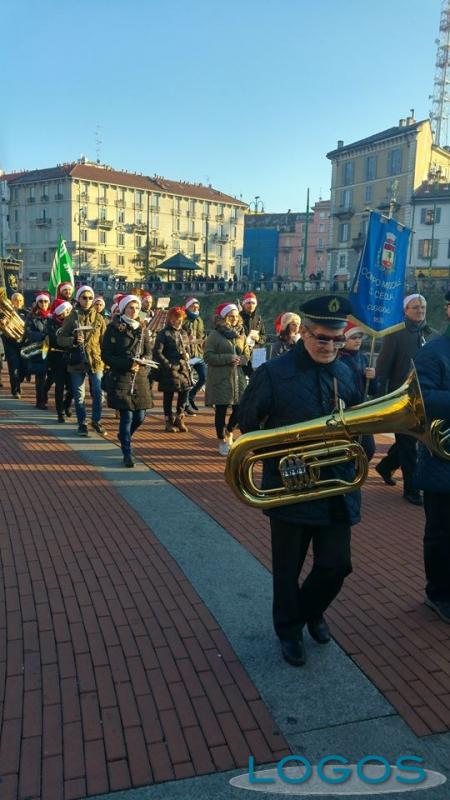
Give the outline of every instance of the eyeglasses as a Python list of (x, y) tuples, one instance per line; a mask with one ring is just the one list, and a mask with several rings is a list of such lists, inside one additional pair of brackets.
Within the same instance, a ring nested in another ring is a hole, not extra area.
[(334, 337), (330, 336), (322, 335), (318, 335), (314, 334), (311, 330), (308, 330), (308, 335), (315, 340), (318, 344), (325, 345), (332, 344), (335, 349), (341, 349), (345, 345), (346, 339), (344, 335)]
[(81, 295), (79, 299), (82, 300), (93, 300), (93, 299), (92, 295), (88, 295), (84, 294), (85, 295)]

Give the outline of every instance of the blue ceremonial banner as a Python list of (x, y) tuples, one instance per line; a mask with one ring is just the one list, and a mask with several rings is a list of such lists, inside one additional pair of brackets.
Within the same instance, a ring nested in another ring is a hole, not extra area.
[(404, 326), (404, 317), (403, 304), (405, 275), (410, 229), (398, 224), (394, 219), (389, 219), (376, 212), (371, 212), (366, 239), (349, 296), (353, 310), (352, 317), (374, 336), (382, 336)]

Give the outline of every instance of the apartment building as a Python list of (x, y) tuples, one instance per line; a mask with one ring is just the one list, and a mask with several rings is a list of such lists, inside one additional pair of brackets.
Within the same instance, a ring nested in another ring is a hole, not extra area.
[(416, 191), (412, 199), (413, 210), (412, 225), (414, 232), (410, 244), (410, 261), (415, 277), (424, 277), (432, 279), (442, 278), (446, 281), (450, 279), (450, 182), (425, 181)]
[(394, 215), (401, 223), (411, 226), (413, 211), (412, 197), (416, 189), (433, 174), (437, 172), (445, 179), (450, 180), (450, 152), (433, 144), (430, 120), (416, 121), (413, 116), (399, 120), (399, 125), (347, 145), (341, 139), (337, 144), (337, 148), (327, 154), (332, 164), (329, 258), (329, 277), (338, 274), (349, 277), (353, 276), (364, 241), (368, 220), (368, 211), (372, 209), (388, 213), (391, 200), (395, 201)]
[[(285, 213), (246, 213), (245, 219), (244, 256), (247, 266), (248, 275), (257, 280), (263, 273), (266, 278), (279, 275), (286, 279), (299, 280), (302, 276), (304, 268), (304, 253), (306, 222), (306, 212), (292, 212), (290, 210)], [(312, 219), (311, 212), (308, 219)]]
[(148, 177), (81, 160), (77, 162), (8, 176), (9, 198), (9, 241), (6, 248), (10, 254), (23, 259), (25, 284), (29, 287), (44, 285), (48, 279), (54, 252), (60, 233), (65, 237), (79, 280), (92, 281), (99, 289), (117, 279), (126, 282), (141, 282), (144, 275), (158, 269), (164, 260), (180, 251), (194, 260), (203, 274), (215, 274), (227, 278), (239, 271), (242, 259), (245, 203), (208, 186), (174, 181), (158, 176)]

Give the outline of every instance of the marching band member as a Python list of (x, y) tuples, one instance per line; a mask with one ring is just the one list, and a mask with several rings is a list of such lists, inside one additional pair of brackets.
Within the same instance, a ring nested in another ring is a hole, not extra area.
[(72, 391), (70, 378), (67, 369), (67, 365), (64, 352), (57, 338), (57, 333), (72, 309), (71, 303), (57, 298), (52, 304), (51, 309), (51, 314), (48, 319), (49, 353), (47, 358), (48, 368), (51, 375), (52, 381), (47, 381), (47, 390), (53, 381), (55, 384), (55, 403), (57, 414), (58, 423), (65, 423), (65, 416), (71, 416), (70, 407), (72, 400)]
[[(225, 302), (219, 305), (215, 310), (214, 329), (207, 338), (204, 351), (204, 358), (208, 368), (206, 381), (205, 402), (206, 406), (215, 406), (215, 426), (217, 437), (219, 441), (219, 453), (226, 457), (233, 441), (233, 431), (237, 424), (237, 417), (238, 405), (246, 385), (246, 380), (243, 369), (248, 363), (250, 356), (250, 350), (237, 305)], [(227, 423), (226, 418), (227, 410), (231, 405), (231, 413)]]
[[(368, 366), (368, 357), (364, 354), (360, 352), (364, 336), (363, 330), (353, 322), (348, 322), (344, 330), (344, 334), (346, 341), (344, 346), (339, 352), (339, 356), (346, 365), (351, 369), (355, 379), (356, 385), (362, 396), (364, 396), (366, 385), (366, 381), (369, 380), (369, 392), (371, 395), (376, 394), (375, 368)], [(369, 461), (373, 458), (376, 448), (374, 436), (371, 434), (365, 434), (361, 436), (361, 444)]]
[(103, 297), (99, 295), (95, 297), (93, 302), (93, 306), (98, 313), (105, 318), (109, 317), (109, 313), (106, 310), (106, 306), (105, 301)]
[[(153, 359), (159, 364), (158, 375), (158, 389), (163, 392), (163, 404), (165, 419), (165, 432), (187, 432), (188, 430), (184, 422), (184, 412), (191, 383), (189, 360), (189, 340), (186, 332), (181, 328), (186, 315), (183, 307), (173, 307), (168, 310), (165, 327), (157, 334), (153, 351)], [(176, 416), (173, 415), (173, 398), (177, 393)]]
[(57, 335), (60, 346), (67, 350), (68, 366), (68, 371), (70, 375), (78, 423), (78, 431), (81, 436), (89, 436), (86, 420), (85, 389), (85, 377), (89, 376), (93, 402), (92, 409), (92, 428), (102, 436), (106, 436), (107, 432), (101, 423), (102, 405), (101, 379), (103, 372), (103, 364), (101, 358), (101, 343), (106, 327), (105, 319), (93, 308), (94, 293), (91, 287), (83, 285), (76, 292), (76, 304), (59, 330)]
[(195, 369), (197, 376), (197, 380), (190, 390), (186, 407), (186, 413), (189, 415), (194, 415), (198, 408), (195, 402), (195, 398), (198, 391), (204, 386), (206, 374), (203, 356), (203, 351), (205, 336), (204, 322), (200, 315), (200, 303), (195, 297), (189, 297), (185, 302), (184, 306), (186, 314), (186, 318), (183, 323), (183, 328), (189, 336), (189, 350), (191, 358), (196, 358)]
[(120, 419), (118, 436), (123, 454), (123, 464), (130, 469), (135, 466), (131, 444), (132, 436), (144, 421), (146, 410), (151, 408), (153, 404), (148, 378), (148, 365), (140, 362), (151, 357), (151, 345), (150, 336), (145, 323), (140, 322), (139, 315), (141, 308), (141, 301), (138, 296), (130, 294), (123, 297), (119, 303), (119, 315), (112, 320), (105, 333), (102, 345), (102, 359), (110, 369), (104, 376), (104, 381), (108, 406), (119, 411)]
[[(48, 334), (48, 320), (50, 313), (50, 296), (48, 292), (44, 291), (36, 292), (35, 301), (31, 311), (27, 317), (25, 323), (25, 331), (24, 340), (27, 344), (34, 343), (42, 343)], [(27, 367), (29, 374), (35, 374), (36, 409), (47, 410), (47, 398), (46, 383), (47, 363), (40, 352), (28, 359)]]
[(61, 282), (57, 288), (56, 299), (61, 299), (68, 302), (72, 301), (73, 296), (74, 292), (74, 285), (70, 282)]
[(279, 356), (293, 348), (300, 337), (299, 331), (301, 320), (300, 316), (292, 311), (278, 315), (275, 321), (275, 330), (278, 335), (277, 340), (271, 349), (271, 357)]
[[(352, 571), (350, 542), (351, 526), (360, 521), (360, 492), (356, 490), (340, 496), (327, 497), (268, 508), (264, 513), (269, 515), (272, 541), (273, 585), (273, 620), (275, 631), (280, 641), (282, 656), (291, 665), (300, 666), (306, 662), (302, 628), (307, 624), (310, 635), (320, 644), (326, 644), (331, 637), (323, 614), (340, 590), (346, 576)], [(347, 299), (331, 295), (323, 295), (303, 303), (302, 308), (301, 340), (285, 356), (267, 361), (256, 370), (241, 400), (239, 422), (242, 432), (256, 431), (262, 427), (269, 429), (315, 419), (333, 412), (341, 398), (348, 407), (362, 400), (351, 372), (336, 356), (345, 343), (343, 332), (351, 306)], [(282, 481), (276, 458), (263, 461), (263, 488), (282, 487)], [(352, 461), (323, 469), (324, 478), (338, 477), (347, 481), (354, 479), (356, 465)], [(312, 569), (299, 588), (299, 576), (311, 542), (313, 547), (313, 564)]]
[[(260, 314), (256, 311), (257, 305), (257, 296), (252, 292), (246, 292), (242, 299), (242, 305), (241, 316), (249, 347), (252, 349), (257, 345), (260, 347), (264, 345), (266, 337), (264, 323)], [(248, 362), (243, 369), (245, 373), (249, 378), (253, 371), (250, 358)]]
[[(9, 337), (6, 333), (2, 333), (2, 339), (4, 348), (5, 358), (8, 368), (12, 398), (21, 399), (21, 383), (25, 376), (26, 372), (26, 367), (20, 353), (22, 343)], [(27, 314), (24, 305), (24, 297), (20, 292), (14, 292), (11, 297), (11, 303), (14, 308), (15, 313), (25, 322)]]

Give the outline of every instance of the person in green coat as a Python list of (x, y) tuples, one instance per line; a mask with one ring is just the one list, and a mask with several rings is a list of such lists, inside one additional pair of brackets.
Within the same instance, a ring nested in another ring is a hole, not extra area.
[[(250, 353), (243, 324), (237, 307), (234, 303), (224, 302), (215, 309), (214, 329), (207, 338), (204, 351), (204, 359), (208, 367), (206, 382), (205, 402), (207, 406), (215, 406), (215, 427), (219, 445), (219, 453), (226, 457), (233, 441), (233, 431), (237, 424), (238, 416), (238, 405), (247, 383), (243, 370), (250, 360)], [(231, 413), (226, 423), (227, 409), (231, 406)]]

